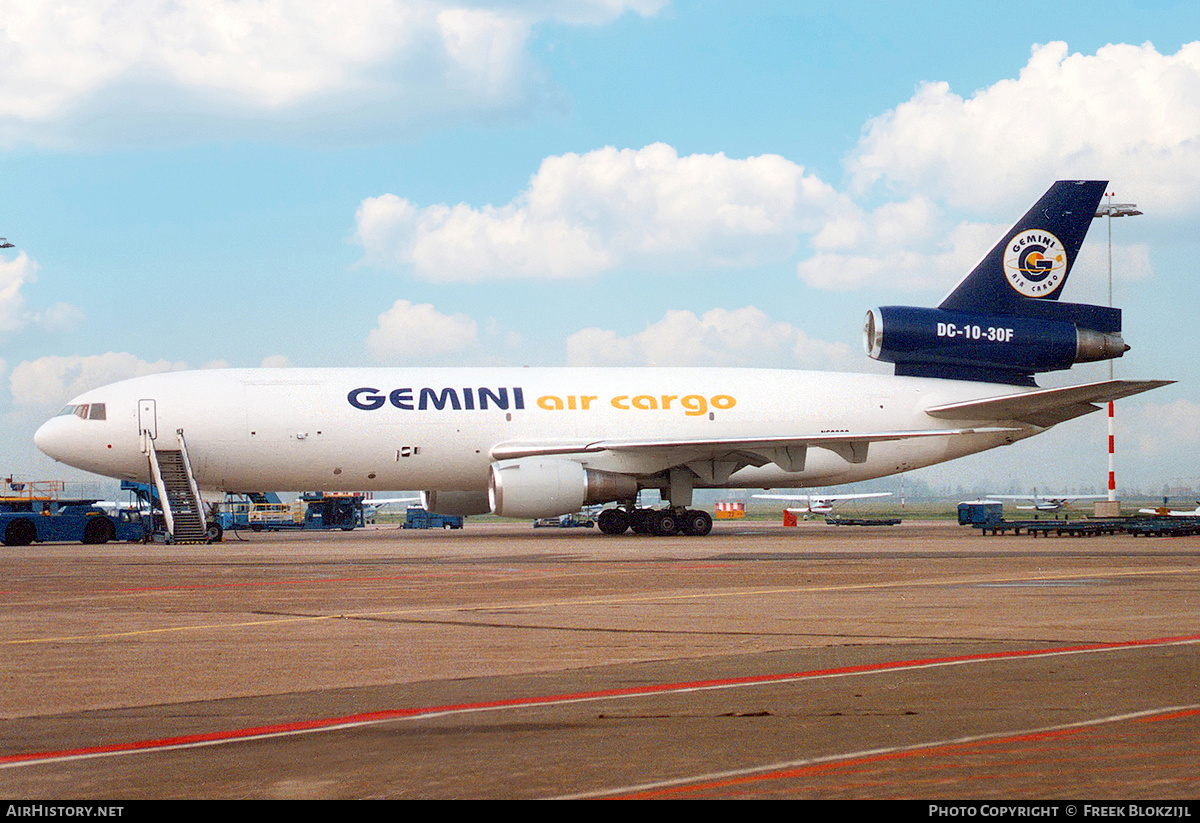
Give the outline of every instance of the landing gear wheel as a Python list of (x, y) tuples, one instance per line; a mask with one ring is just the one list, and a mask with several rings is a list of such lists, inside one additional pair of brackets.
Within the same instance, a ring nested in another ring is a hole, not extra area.
[(648, 509), (634, 509), (630, 514), (629, 527), (632, 532), (636, 534), (653, 534), (652, 522), (655, 512)]
[(630, 515), (622, 509), (605, 509), (599, 513), (597, 520), (598, 527), (603, 534), (616, 535), (622, 534), (630, 527)]
[(712, 518), (707, 512), (695, 510), (689, 510), (684, 515), (682, 519), (682, 531), (689, 536), (705, 536), (711, 532), (713, 524)]
[(676, 534), (679, 530), (679, 522), (673, 512), (669, 510), (655, 512), (652, 516), (651, 525), (651, 532), (656, 536), (670, 536)]

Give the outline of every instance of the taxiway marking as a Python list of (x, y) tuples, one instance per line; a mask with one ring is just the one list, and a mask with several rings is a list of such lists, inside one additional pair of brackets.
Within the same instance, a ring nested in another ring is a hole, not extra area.
[[(650, 696), (743, 688), (784, 683), (989, 663), (1198, 644), (1200, 635), (1110, 643), (1099, 643), (1051, 649), (1019, 650), (878, 663), (790, 673), (667, 684), (438, 706), (414, 707), (344, 716), (112, 744), (0, 756), (0, 769), (144, 753), (196, 748), (234, 743), (336, 731), (400, 721), (509, 710), (538, 706), (553, 706)], [(1197, 710), (1200, 706), (1175, 706), (1115, 717), (1128, 718)], [(1022, 733), (1038, 733), (1113, 720), (1101, 719)], [(858, 753), (856, 757), (879, 756), (907, 750), (900, 748)], [(920, 744), (917, 748), (966, 742), (974, 737), (935, 744)], [(608, 792), (649, 791), (647, 787), (629, 787)], [(795, 767), (806, 760), (761, 769)], [(660, 789), (666, 784), (646, 784)], [(993, 735), (984, 735), (977, 739), (990, 739)]]
[(740, 769), (562, 796), (554, 799), (661, 799), (776, 780), (794, 779), (834, 769), (865, 765), (890, 760), (952, 753), (982, 744), (993, 745), (1066, 737), (1106, 725), (1124, 722), (1158, 722), (1200, 715), (1200, 703), (1180, 706), (1163, 707), (1026, 730), (999, 732), (896, 747), (889, 747), (774, 763)]

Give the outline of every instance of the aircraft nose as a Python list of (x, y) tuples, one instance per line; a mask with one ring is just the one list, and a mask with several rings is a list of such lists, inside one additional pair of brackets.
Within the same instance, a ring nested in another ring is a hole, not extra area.
[(61, 462), (66, 449), (66, 435), (64, 431), (63, 420), (58, 417), (54, 417), (42, 424), (34, 434), (34, 442), (39, 450), (54, 459)]

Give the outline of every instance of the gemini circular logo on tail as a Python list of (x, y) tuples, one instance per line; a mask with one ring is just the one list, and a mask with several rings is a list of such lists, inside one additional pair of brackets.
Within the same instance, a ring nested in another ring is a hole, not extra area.
[(1054, 292), (1062, 283), (1066, 276), (1068, 265), (1068, 257), (1064, 245), (1052, 233), (1038, 229), (1032, 229), (1018, 233), (1006, 245), (1003, 262), (1005, 276), (1014, 290), (1026, 297), (1044, 297)]

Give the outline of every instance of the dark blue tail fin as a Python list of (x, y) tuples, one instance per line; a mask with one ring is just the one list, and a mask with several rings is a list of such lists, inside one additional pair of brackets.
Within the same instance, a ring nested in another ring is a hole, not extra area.
[(1120, 312), (1103, 307), (1049, 303), (1059, 298), (1107, 185), (1107, 181), (1057, 181), (938, 307), (945, 310), (1069, 320), (1103, 332), (1115, 332), (1120, 330)]

